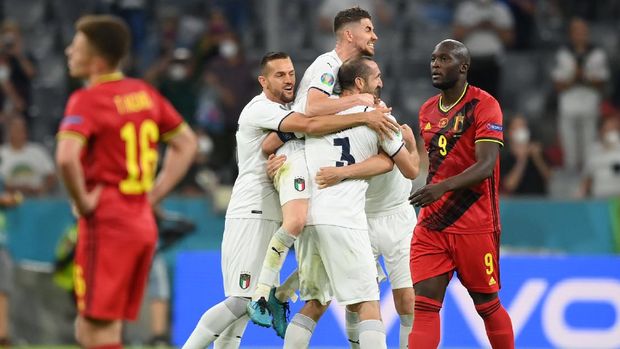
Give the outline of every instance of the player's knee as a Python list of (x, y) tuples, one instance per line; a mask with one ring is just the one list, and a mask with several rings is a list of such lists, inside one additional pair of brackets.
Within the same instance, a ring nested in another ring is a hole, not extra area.
[(358, 313), (361, 321), (366, 320), (381, 320), (380, 310), (380, 306), (378, 301), (366, 301), (358, 303), (359, 307)]
[(227, 297), (223, 302), (231, 312), (236, 318), (240, 318), (242, 316), (246, 313), (246, 306), (249, 301), (249, 299), (240, 297)]
[(414, 308), (414, 293), (412, 288), (405, 288), (401, 289), (397, 289), (393, 290), (393, 297), (396, 311), (400, 315), (413, 314)]
[(325, 305), (321, 304), (318, 300), (311, 300), (307, 301), (302, 310), (301, 313), (306, 316), (317, 322), (329, 307), (329, 302)]

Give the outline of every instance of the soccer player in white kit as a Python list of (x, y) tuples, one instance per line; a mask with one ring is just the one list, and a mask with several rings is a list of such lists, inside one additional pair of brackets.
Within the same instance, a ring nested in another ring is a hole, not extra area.
[[(407, 348), (409, 335), (413, 322), (414, 300), (414, 293), (409, 266), (410, 245), (416, 221), (416, 214), (414, 208), (408, 203), (408, 197), (412, 187), (411, 179), (404, 176), (398, 168), (393, 168), (387, 173), (371, 177), (366, 195), (366, 203), (365, 210), (368, 222), (369, 234), (374, 256), (377, 261), (379, 256), (383, 256), (391, 287), (395, 306), (400, 322), (399, 337), (400, 349)], [(380, 164), (367, 161), (343, 167), (331, 167), (321, 168), (316, 176), (317, 185), (320, 189), (333, 185), (350, 178), (367, 178), (377, 171), (380, 166), (388, 170), (392, 164)], [(346, 326), (351, 349), (359, 348), (359, 343), (357, 327), (359, 320), (357, 314), (347, 307)], [(403, 131), (403, 139), (407, 142), (414, 144), (416, 139), (406, 141), (407, 136), (413, 137), (413, 133)], [(419, 165), (419, 156), (416, 161)]]
[[(334, 186), (319, 190), (314, 179), (320, 168), (328, 166), (346, 166), (373, 157), (381, 149), (392, 157), (403, 173), (411, 177), (417, 176), (418, 169), (416, 144), (404, 144), (399, 131), (393, 138), (380, 141), (376, 133), (366, 127), (356, 127), (320, 137), (307, 136), (305, 150), (312, 187), (309, 215), (306, 228), (295, 243), (299, 268), (300, 296), (306, 303), (300, 312), (294, 316), (286, 332), (284, 348), (307, 348), (316, 323), (333, 297), (343, 304), (356, 306), (360, 317), (359, 330), (360, 348), (385, 348), (385, 330), (380, 319), (378, 300), (377, 271), (368, 235), (364, 205), (367, 182), (361, 179), (342, 182)], [(382, 87), (379, 66), (369, 57), (363, 56), (345, 61), (339, 72), (344, 97), (359, 93), (371, 93)], [(347, 110), (343, 114), (364, 110), (369, 107), (359, 106)]]
[(183, 347), (185, 349), (203, 349), (215, 341), (215, 348), (221, 349), (238, 348), (248, 320), (246, 313), (246, 305), (255, 290), (258, 275), (265, 256), (265, 250), (272, 236), (278, 229), (282, 220), (278, 197), (265, 171), (265, 156), (261, 151), (261, 144), (270, 131), (299, 132), (310, 134), (321, 134), (358, 126), (371, 124), (375, 128), (384, 127), (387, 122), (382, 111), (351, 114), (345, 117), (329, 115), (310, 118), (289, 109), (288, 104), (293, 101), (295, 81), (295, 71), (288, 55), (281, 53), (268, 53), (261, 61), (261, 74), (258, 79), (264, 91), (246, 105), (240, 116), (237, 134), (239, 174), (233, 187), (233, 191), (226, 215), (225, 228), (222, 244), (222, 269), (226, 299), (205, 312)]
[[(272, 289), (288, 251), (305, 226), (308, 208), (308, 199), (310, 195), (310, 188), (306, 183), (308, 176), (303, 141), (292, 134), (277, 133), (268, 137), (264, 143), (263, 150), (270, 155), (276, 150), (282, 161), (287, 160), (274, 178), (274, 184), (279, 193), (283, 214), (282, 228), (276, 233), (269, 244), (256, 291), (248, 305), (248, 314), (254, 323), (267, 327), (272, 323), (278, 335), (283, 336), (286, 328), (286, 320), (278, 306), (286, 301), (286, 291), (278, 297)], [(305, 72), (298, 89), (293, 109), (310, 116), (336, 113), (358, 105), (370, 106), (374, 105), (374, 97), (369, 93), (352, 95), (337, 99), (328, 98), (335, 92), (338, 71), (344, 60), (363, 55), (373, 55), (377, 38), (368, 11), (355, 7), (338, 12), (334, 20), (334, 28), (337, 39), (335, 49), (318, 57)], [(275, 310), (278, 314), (270, 314)]]

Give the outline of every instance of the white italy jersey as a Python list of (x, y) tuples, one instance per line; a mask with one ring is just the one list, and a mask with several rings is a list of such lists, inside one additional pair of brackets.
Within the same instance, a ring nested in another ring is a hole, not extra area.
[[(321, 167), (340, 166), (346, 166), (357, 162), (361, 162), (378, 153), (380, 148), (391, 156), (397, 153), (404, 145), (401, 137), (396, 137), (380, 142), (378, 135), (365, 125), (318, 137), (307, 137), (305, 151), (309, 174), (312, 185), (310, 205), (307, 225), (332, 225), (355, 229), (366, 230), (365, 197), (368, 184), (366, 180), (354, 179), (347, 180), (325, 189), (318, 189), (315, 178), (317, 173)], [(370, 108), (358, 106), (349, 109), (339, 114), (347, 114), (365, 111)]]
[(261, 149), (261, 144), (270, 131), (277, 131), (282, 121), (292, 112), (289, 107), (269, 100), (263, 92), (250, 101), (241, 112), (238, 123), (239, 127), (236, 134), (239, 174), (234, 184), (232, 194), (226, 214), (226, 218), (251, 218), (280, 221), (282, 220), (281, 208), (278, 195), (266, 173), (266, 158)]
[(404, 177), (395, 164), (392, 171), (384, 174), (372, 177), (369, 181), (369, 186), (366, 195), (366, 207), (365, 211), (368, 216), (374, 216), (387, 214), (404, 205), (409, 205), (408, 199), (412, 186), (412, 181)]
[(320, 90), (330, 96), (334, 94), (334, 88), (337, 83), (337, 78), (339, 69), (343, 63), (334, 50), (318, 56), (313, 63), (306, 70), (297, 90), (293, 109), (298, 112), (305, 113), (307, 101), (308, 93), (311, 88), (315, 88)]

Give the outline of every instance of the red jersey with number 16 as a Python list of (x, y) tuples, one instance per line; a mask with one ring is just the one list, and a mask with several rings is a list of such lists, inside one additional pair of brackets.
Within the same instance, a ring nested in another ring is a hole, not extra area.
[[(496, 99), (486, 92), (476, 87), (467, 85), (459, 100), (449, 109), (441, 108), (441, 95), (434, 96), (425, 102), (420, 109), (419, 117), (420, 129), (429, 158), (429, 172), (426, 184), (437, 183), (461, 173), (476, 163), (475, 143), (484, 141), (493, 142), (503, 145), (502, 112)], [(445, 193), (440, 199), (426, 207), (421, 208), (418, 224), (431, 230), (452, 233), (467, 234), (500, 232), (498, 188), (499, 190), (499, 160), (497, 160), (492, 176), (471, 187)]]
[(95, 85), (77, 91), (71, 95), (66, 108), (65, 115), (61, 123), (58, 138), (71, 137), (81, 140), (85, 145), (82, 157), (82, 163), (86, 184), (90, 188), (96, 184), (116, 186), (123, 195), (141, 195), (146, 193), (152, 188), (158, 161), (157, 143), (169, 139), (184, 125), (183, 120), (177, 112), (153, 87), (138, 79), (125, 78), (119, 72), (102, 77)]

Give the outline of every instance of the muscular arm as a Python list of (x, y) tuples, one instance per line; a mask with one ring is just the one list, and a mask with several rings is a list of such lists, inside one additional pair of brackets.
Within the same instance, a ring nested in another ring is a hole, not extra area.
[(156, 179), (155, 184), (149, 194), (149, 200), (154, 207), (165, 197), (184, 176), (192, 162), (195, 156), (197, 148), (197, 143), (196, 138), (192, 130), (188, 127), (184, 127), (181, 131), (168, 141), (168, 146), (166, 150), (163, 166)]
[(424, 186), (412, 194), (409, 199), (412, 204), (418, 206), (425, 206), (439, 199), (444, 193), (455, 190), (470, 187), (479, 183), (492, 175), (499, 152), (500, 145), (493, 142), (482, 141), (476, 143), (475, 147), (476, 155), (476, 162), (471, 166), (459, 174), (448, 178), (441, 182)]
[(320, 168), (316, 175), (316, 182), (321, 189), (334, 185), (346, 179), (365, 179), (391, 171), (393, 168), (394, 163), (387, 154), (382, 152), (361, 162), (346, 166), (338, 167), (324, 167)]
[(368, 98), (364, 98), (364, 95), (354, 95), (338, 98), (331, 98), (324, 92), (316, 88), (310, 88), (308, 91), (305, 113), (307, 116), (311, 116), (335, 114), (355, 106), (360, 105), (372, 106), (374, 101), (370, 95), (366, 94)]
[(328, 115), (309, 117), (299, 113), (293, 113), (286, 117), (281, 123), (279, 127), (279, 131), (286, 132), (295, 132), (308, 134), (316, 136), (332, 133), (348, 128), (365, 125), (381, 134), (390, 135), (393, 130), (398, 130), (397, 124), (383, 114), (389, 110), (385, 108), (379, 108), (369, 112), (357, 113), (336, 116), (334, 115)]
[(274, 154), (284, 143), (280, 138), (277, 133), (278, 132), (270, 132), (266, 138), (263, 141), (261, 145), (262, 152), (267, 155)]

